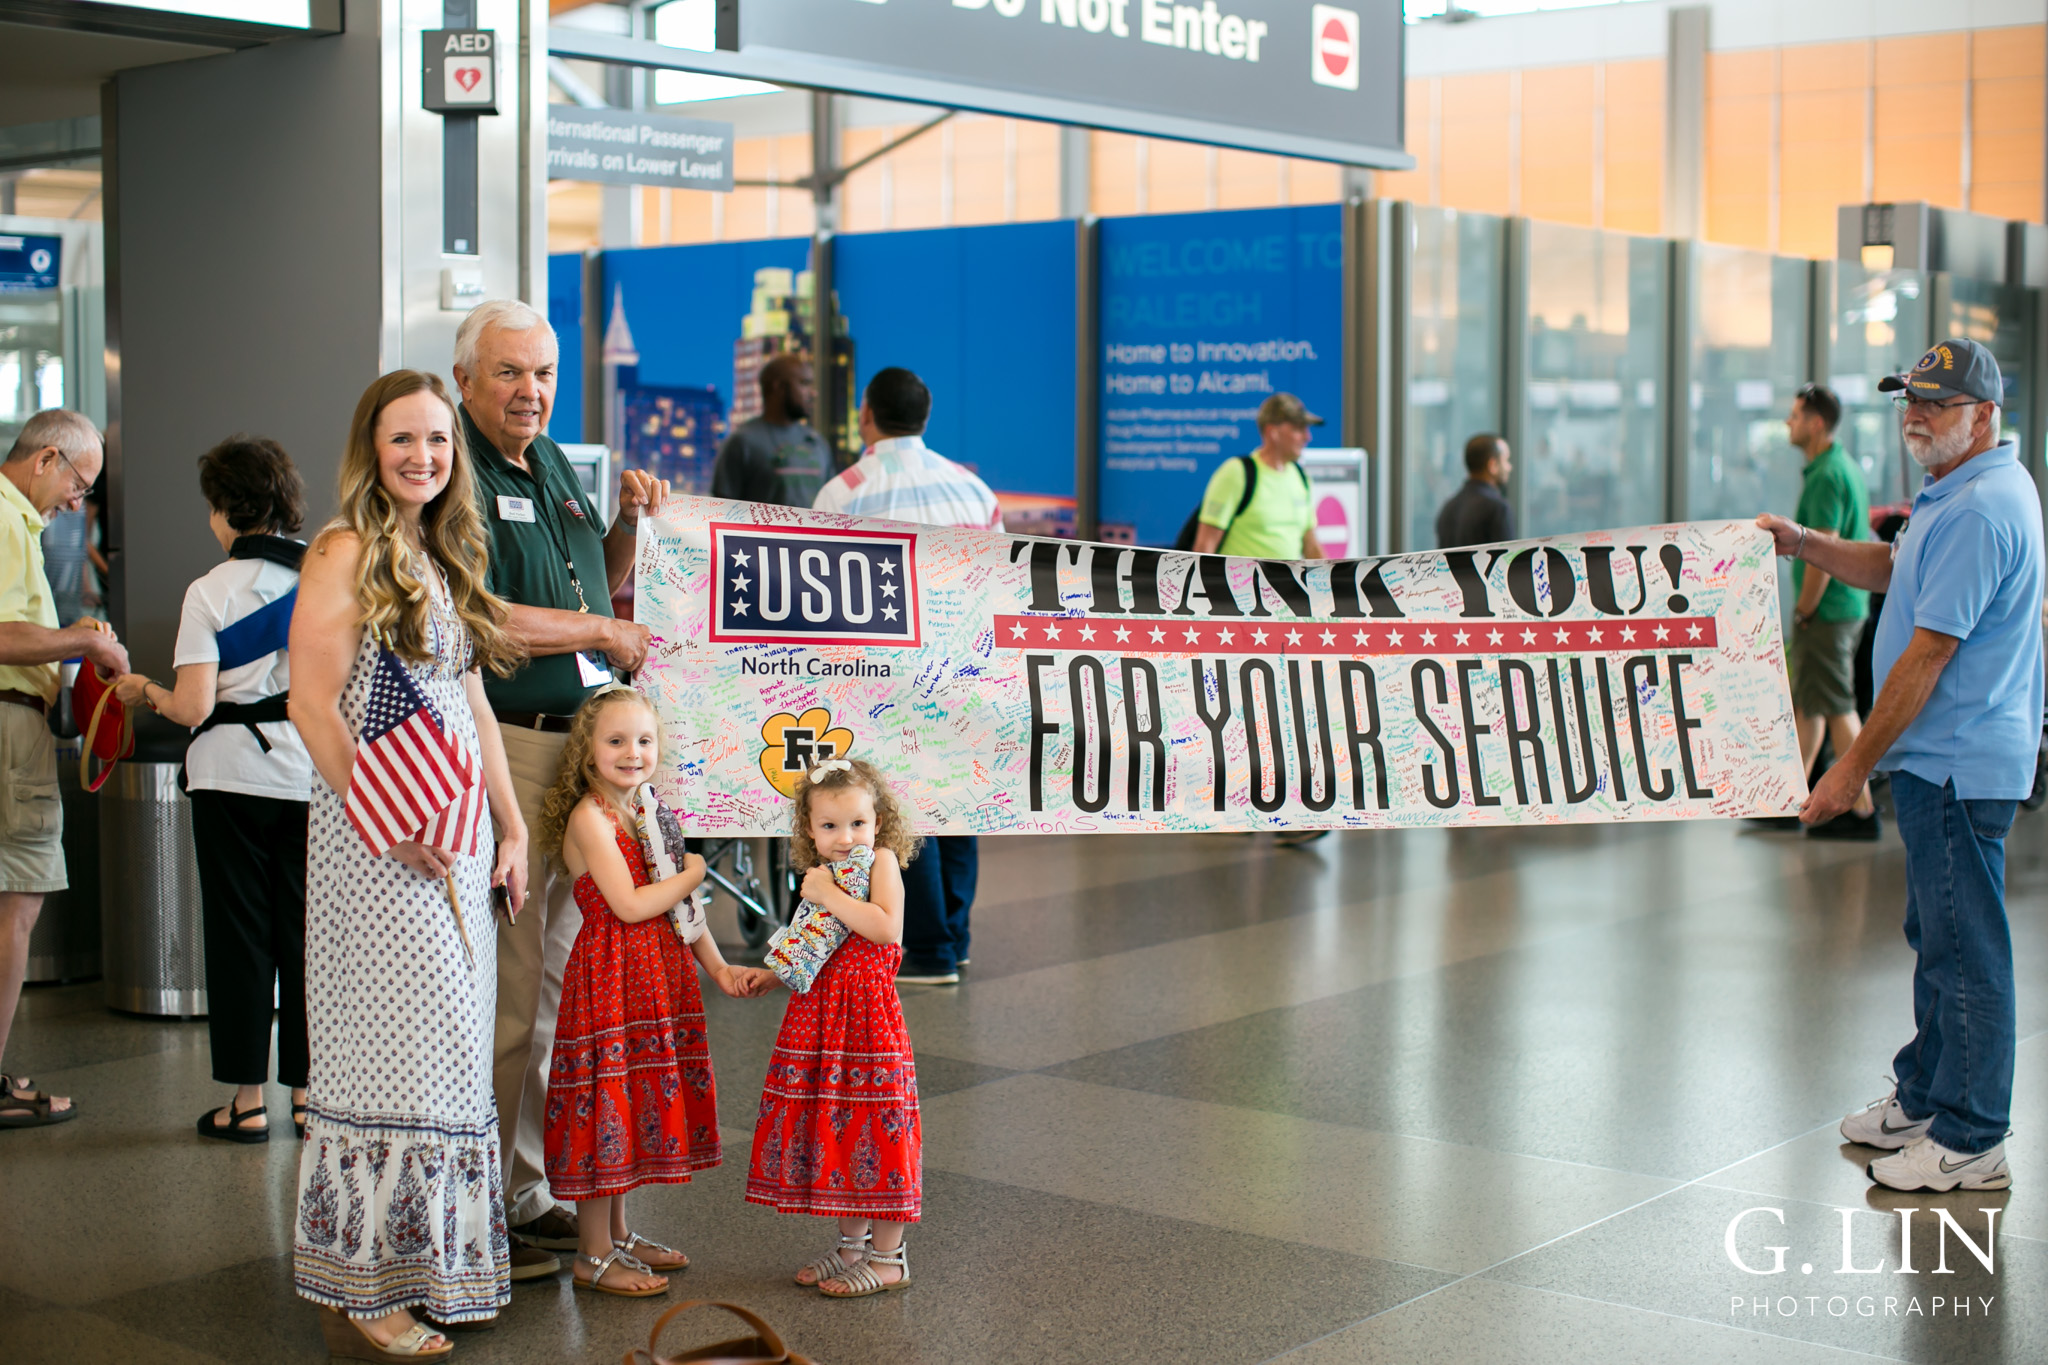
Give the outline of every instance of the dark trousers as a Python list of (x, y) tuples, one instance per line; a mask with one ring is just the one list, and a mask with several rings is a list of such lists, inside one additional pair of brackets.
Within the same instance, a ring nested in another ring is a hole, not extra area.
[(203, 789), (190, 792), (201, 896), (214, 1079), (231, 1085), (260, 1085), (266, 1077), (274, 994), (278, 1029), (277, 1080), (293, 1088), (306, 1086), (309, 1066), (304, 965), (308, 803)]
[(917, 857), (902, 871), (905, 885), (904, 947), (906, 960), (922, 967), (936, 966), (951, 971), (968, 958), (970, 939), (969, 919), (978, 881), (978, 843), (975, 836), (940, 836), (926, 839)]

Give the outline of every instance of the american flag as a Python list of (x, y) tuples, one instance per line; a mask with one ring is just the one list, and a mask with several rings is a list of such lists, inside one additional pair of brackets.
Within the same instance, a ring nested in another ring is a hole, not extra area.
[(374, 853), (382, 854), (401, 841), (414, 840), (456, 853), (474, 853), (487, 805), (477, 762), (461, 739), (447, 732), (441, 717), (390, 649), (380, 649), (344, 806), (351, 821)]

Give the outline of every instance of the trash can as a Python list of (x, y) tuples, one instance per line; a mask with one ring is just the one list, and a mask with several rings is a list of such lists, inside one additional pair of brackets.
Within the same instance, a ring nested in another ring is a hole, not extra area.
[(33, 984), (88, 980), (101, 974), (101, 900), (98, 797), (84, 790), (79, 777), (79, 740), (74, 737), (56, 740), (58, 774), (63, 816), (63, 838), (68, 890), (46, 894), (36, 925), (29, 938), (25, 980)]
[(207, 1014), (201, 903), (189, 799), (180, 788), (179, 776), (190, 735), (185, 730), (146, 712), (136, 716), (136, 752), (118, 764), (99, 794), (102, 951), (105, 1002), (114, 1009), (153, 1016), (192, 1017)]

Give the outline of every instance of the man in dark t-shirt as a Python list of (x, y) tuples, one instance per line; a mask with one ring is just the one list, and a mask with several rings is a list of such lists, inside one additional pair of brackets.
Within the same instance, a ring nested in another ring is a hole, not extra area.
[(713, 497), (804, 508), (812, 507), (820, 488), (838, 472), (829, 445), (815, 427), (809, 424), (813, 398), (813, 378), (808, 360), (798, 353), (785, 353), (770, 358), (758, 372), (764, 413), (738, 425), (723, 443), (714, 466), (710, 491)]
[(1514, 511), (1504, 492), (1512, 468), (1509, 444), (1496, 434), (1484, 433), (1472, 437), (1465, 446), (1464, 460), (1468, 473), (1467, 481), (1443, 506), (1435, 523), (1439, 550), (1496, 543), (1516, 538)]

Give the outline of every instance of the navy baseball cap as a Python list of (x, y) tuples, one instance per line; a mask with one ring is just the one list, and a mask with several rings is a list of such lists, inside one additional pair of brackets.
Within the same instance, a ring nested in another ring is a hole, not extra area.
[(1917, 398), (1935, 400), (1966, 398), (1980, 402), (2003, 403), (2004, 386), (1997, 362), (1984, 346), (1966, 338), (1955, 338), (1935, 345), (1906, 374), (1886, 376), (1878, 382), (1878, 390), (1888, 392), (1904, 390)]

